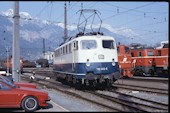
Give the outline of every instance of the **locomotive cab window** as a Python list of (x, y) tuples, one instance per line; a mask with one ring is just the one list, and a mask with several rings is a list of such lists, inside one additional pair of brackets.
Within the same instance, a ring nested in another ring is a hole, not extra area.
[(166, 44), (166, 42), (163, 47), (164, 48), (169, 48), (169, 43)]
[(81, 43), (81, 49), (93, 49), (97, 48), (97, 44), (95, 40), (82, 40)]
[(114, 49), (114, 44), (113, 40), (103, 40), (102, 42), (103, 48)]
[(119, 51), (119, 47), (117, 47), (117, 53), (121, 52)]
[(138, 56), (142, 56), (142, 52), (140, 52), (139, 51)]
[(125, 53), (127, 53), (128, 54), (130, 49), (127, 47), (125, 47)]

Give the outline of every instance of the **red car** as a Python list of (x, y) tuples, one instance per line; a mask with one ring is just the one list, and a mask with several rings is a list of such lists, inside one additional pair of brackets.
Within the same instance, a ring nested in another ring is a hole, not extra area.
[(47, 100), (48, 101), (50, 101), (50, 96), (49, 98), (48, 93), (36, 88), (32, 88), (26, 87), (18, 86), (12, 83), (4, 81), (0, 81), (0, 108), (21, 108), (25, 110), (27, 112), (32, 112), (36, 110), (37, 110), (38, 107), (44, 107), (48, 106)]
[(30, 83), (16, 82), (14, 82), (8, 78), (6, 77), (8, 76), (4, 76), (0, 74), (0, 82), (1, 80), (4, 81), (11, 82), (15, 84), (16, 85), (25, 87), (36, 88), (36, 84)]

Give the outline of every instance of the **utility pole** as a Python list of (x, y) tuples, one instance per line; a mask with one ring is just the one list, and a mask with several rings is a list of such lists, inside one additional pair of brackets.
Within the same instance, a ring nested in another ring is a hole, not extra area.
[[(9, 75), (9, 47), (8, 49), (7, 43), (5, 37), (4, 38), (4, 42), (6, 46), (5, 49), (6, 47), (7, 58), (6, 56), (6, 60), (7, 68), (6, 66), (7, 76)], [(4, 32), (5, 34), (5, 31)]]
[(7, 57), (7, 76), (9, 76), (9, 55), (8, 52), (9, 54), (9, 49), (10, 48), (6, 47)]
[(19, 45), (20, 47), (19, 40), (19, 17), (20, 19), (19, 12), (19, 1), (15, 1), (14, 4), (14, 13), (13, 20), (14, 18), (13, 29), (13, 41), (12, 56), (12, 75), (13, 79), (15, 82), (19, 82), (20, 80), (20, 49)]
[(45, 39), (43, 37), (43, 58), (45, 58)]
[(65, 17), (64, 18), (64, 42), (67, 38), (67, 5), (65, 0), (64, 13)]

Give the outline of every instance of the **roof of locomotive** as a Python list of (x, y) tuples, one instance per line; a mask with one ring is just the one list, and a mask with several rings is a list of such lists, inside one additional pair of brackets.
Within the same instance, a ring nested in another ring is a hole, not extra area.
[(98, 36), (96, 35), (104, 36), (104, 34), (99, 32), (93, 32), (85, 33), (79, 32), (81, 33), (76, 34), (76, 36), (71, 37), (67, 38), (64, 42), (59, 45), (59, 47), (72, 40), (77, 38), (81, 36)]

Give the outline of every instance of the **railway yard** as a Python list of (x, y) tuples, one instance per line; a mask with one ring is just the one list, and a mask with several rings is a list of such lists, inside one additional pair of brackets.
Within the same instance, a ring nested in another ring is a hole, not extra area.
[[(0, 112), (86, 112), (169, 112), (169, 41), (167, 38), (167, 29), (161, 28), (165, 25), (151, 28), (147, 26), (167, 22), (167, 12), (157, 11), (155, 9), (160, 9), (157, 6), (149, 9), (154, 9), (153, 11), (148, 11), (148, 9), (137, 11), (135, 13), (139, 12), (144, 15), (145, 21), (143, 21), (143, 15), (135, 15), (140, 17), (139, 19), (133, 17), (132, 21), (130, 16), (125, 16), (125, 23), (120, 20), (121, 26), (116, 20), (112, 29), (112, 21), (109, 25), (109, 19), (118, 15), (126, 13), (152, 4), (154, 3), (149, 3), (137, 6), (135, 2), (135, 8), (123, 8), (116, 4), (117, 14), (104, 15), (109, 13), (104, 13), (101, 19), (99, 10), (111, 12), (109, 11), (116, 6), (109, 3), (104, 3), (99, 8), (96, 6), (91, 9), (89, 7), (83, 8), (83, 4), (81, 1), (81, 9), (75, 13), (81, 13), (75, 22), (69, 20), (67, 24), (67, 13), (70, 9), (74, 12), (74, 5), (77, 10), (78, 6), (76, 3), (70, 7), (70, 0), (69, 5), (67, 9), (67, 2), (64, 3), (64, 24), (60, 19), (56, 22), (50, 21), (52, 13), (52, 1), (48, 20), (41, 20), (41, 14), (48, 7), (44, 7), (35, 19), (28, 12), (19, 12), (19, 3), (17, 0), (14, 4), (14, 10), (9, 9), (8, 15), (4, 10), (0, 16), (2, 22), (0, 21), (3, 40), (1, 39), (2, 46), (0, 51), (1, 55), (0, 60)], [(43, 54), (40, 53), (41, 45), (41, 39), (43, 39)], [(101, 9), (104, 4), (109, 6), (107, 10)], [(148, 17), (155, 20), (147, 21)], [(157, 18), (162, 13), (166, 15)], [(138, 20), (140, 20), (139, 25), (135, 25)], [(158, 33), (163, 33), (159, 37)], [(13, 16), (9, 16), (12, 12)], [(5, 20), (7, 16), (9, 20)], [(77, 27), (74, 26), (77, 22)], [(21, 24), (20, 23), (20, 19), (22, 19)], [(71, 15), (70, 11), (68, 16)], [(133, 16), (133, 14), (127, 13)], [(11, 26), (13, 23), (13, 29)], [(142, 27), (139, 29), (136, 27)], [(151, 35), (148, 37), (145, 35)], [(62, 28), (64, 32), (62, 33)]]
[[(35, 112), (39, 112), (46, 111), (44, 112), (55, 111), (64, 111), (68, 112), (77, 111), (101, 111), (124, 112), (169, 112), (168, 95), (169, 91), (168, 84), (169, 83), (168, 78), (148, 77), (138, 77), (134, 76), (130, 78), (120, 79), (114, 83), (113, 83), (111, 88), (102, 90), (97, 88), (85, 87), (79, 90), (74, 87), (70, 84), (56, 80), (55, 76), (54, 76), (51, 68), (24, 68), (24, 72), (21, 76), (21, 81), (25, 82), (29, 82), (36, 83), (39, 89), (44, 90), (48, 92), (51, 99), (49, 103), (48, 107), (39, 109)], [(18, 109), (14, 109), (0, 109), (0, 111), (15, 112), (24, 112), (24, 110)], [(30, 78), (33, 74), (35, 71), (35, 79), (31, 80)]]

